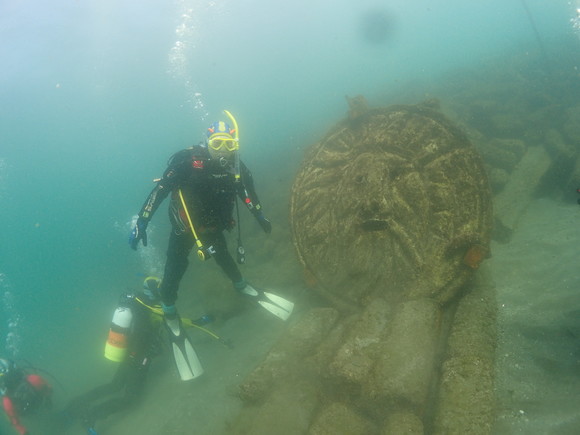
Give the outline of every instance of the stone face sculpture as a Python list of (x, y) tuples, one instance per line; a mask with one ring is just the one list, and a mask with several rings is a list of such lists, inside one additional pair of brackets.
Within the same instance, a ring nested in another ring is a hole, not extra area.
[(321, 141), (311, 148), (293, 186), (291, 208), (292, 228), (297, 252), (302, 263), (320, 284), (320, 292), (339, 307), (363, 307), (378, 296), (389, 301), (427, 297), (442, 305), (455, 295), (488, 251), (492, 218), (491, 197), (487, 178), (481, 159), (466, 137), (440, 113), (425, 106), (394, 106), (384, 109), (374, 109), (339, 124)]
[(491, 193), (482, 160), (464, 134), (429, 104), (370, 109), (357, 98), (353, 112), (309, 150), (292, 189), (291, 220), (296, 252), (316, 290), (331, 306), (312, 309), (296, 322), (259, 367), (241, 385), (241, 396), (248, 403), (232, 433), (266, 433), (272, 422), (278, 422), (277, 433), (304, 434), (489, 433), (491, 423), (495, 310), (493, 288), (474, 273), (488, 254), (492, 221)]

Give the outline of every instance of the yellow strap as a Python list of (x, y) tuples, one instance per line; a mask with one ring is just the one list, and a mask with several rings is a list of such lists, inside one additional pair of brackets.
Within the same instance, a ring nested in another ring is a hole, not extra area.
[[(191, 319), (181, 318), (182, 324), (187, 327), (191, 327), (199, 329), (203, 331), (214, 338), (221, 341), (222, 339), (218, 335), (207, 329), (195, 324)], [(155, 314), (160, 316), (164, 315), (162, 308), (159, 306), (151, 306), (143, 302), (143, 301), (136, 297), (135, 300), (139, 302), (142, 305), (150, 310)]]
[(152, 311), (154, 313), (158, 315), (163, 316), (163, 312), (161, 306), (151, 306), (147, 304), (137, 297), (135, 297), (135, 300), (145, 307)]
[(202, 260), (206, 259), (204, 250), (202, 244), (195, 231), (190, 215), (183, 196), (181, 189), (178, 189), (178, 193), (189, 224), (198, 250), (198, 257)]
[(221, 338), (217, 335), (211, 331), (196, 324), (190, 319), (185, 318), (181, 318), (183, 325), (189, 327), (193, 327), (201, 330), (205, 332), (214, 338), (221, 341)]

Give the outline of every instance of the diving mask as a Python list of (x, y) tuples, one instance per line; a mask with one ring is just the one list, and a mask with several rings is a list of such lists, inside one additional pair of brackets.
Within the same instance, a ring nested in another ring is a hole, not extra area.
[(208, 140), (208, 146), (214, 150), (218, 151), (224, 149), (231, 152), (237, 150), (239, 147), (238, 141), (235, 139), (222, 136), (216, 136)]

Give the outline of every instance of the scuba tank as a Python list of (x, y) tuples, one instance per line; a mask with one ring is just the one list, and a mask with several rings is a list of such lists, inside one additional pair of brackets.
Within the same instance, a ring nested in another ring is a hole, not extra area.
[(108, 359), (115, 362), (123, 362), (128, 353), (128, 337), (133, 318), (133, 314), (130, 308), (123, 306), (119, 306), (115, 310), (105, 347), (104, 355)]

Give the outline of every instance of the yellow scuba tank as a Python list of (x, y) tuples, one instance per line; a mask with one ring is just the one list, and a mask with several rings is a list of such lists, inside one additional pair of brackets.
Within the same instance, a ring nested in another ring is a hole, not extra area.
[(128, 337), (133, 317), (130, 307), (118, 307), (114, 313), (105, 348), (104, 356), (108, 359), (115, 362), (122, 362), (126, 357), (128, 353)]

